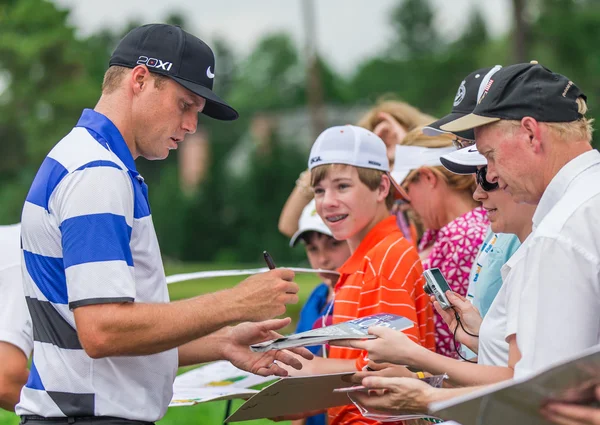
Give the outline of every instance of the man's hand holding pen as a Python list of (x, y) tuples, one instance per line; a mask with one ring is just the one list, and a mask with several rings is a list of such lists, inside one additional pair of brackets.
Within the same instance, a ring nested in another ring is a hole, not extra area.
[(293, 281), (295, 274), (291, 271), (284, 268), (274, 268), (267, 272), (251, 276), (239, 283), (235, 289), (239, 295), (236, 304), (244, 313), (245, 320), (250, 321), (260, 321), (270, 319), (281, 315), (286, 312), (286, 305), (298, 303), (298, 294), (299, 288), (297, 284)]

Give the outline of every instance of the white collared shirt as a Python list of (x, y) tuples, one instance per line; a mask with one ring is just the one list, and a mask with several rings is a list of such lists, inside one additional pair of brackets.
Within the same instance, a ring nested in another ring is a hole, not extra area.
[(581, 155), (566, 164), (552, 180), (544, 192), (533, 218), (533, 232), (501, 271), (506, 284), (512, 286), (507, 301), (507, 312), (508, 318), (506, 338), (516, 333), (517, 343), (522, 356), (515, 368), (515, 377), (538, 371), (553, 363), (578, 353), (600, 342), (600, 152), (593, 150)]

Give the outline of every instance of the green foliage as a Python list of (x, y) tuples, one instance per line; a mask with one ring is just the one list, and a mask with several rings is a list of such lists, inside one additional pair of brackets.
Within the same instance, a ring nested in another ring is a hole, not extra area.
[(443, 43), (434, 25), (434, 13), (428, 0), (403, 0), (391, 12), (390, 22), (396, 37), (389, 49), (389, 53), (396, 58), (405, 58), (430, 57), (439, 50)]

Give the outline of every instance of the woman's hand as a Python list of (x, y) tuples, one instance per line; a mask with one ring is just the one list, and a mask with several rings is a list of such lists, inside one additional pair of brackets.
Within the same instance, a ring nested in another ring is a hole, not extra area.
[[(436, 310), (449, 327), (452, 332), (458, 327), (456, 334), (456, 340), (465, 345), (477, 354), (478, 350), (479, 338), (472, 335), (479, 335), (479, 331), (482, 320), (481, 314), (475, 306), (464, 297), (452, 291), (446, 291), (446, 295), (449, 301), (455, 309), (443, 310), (438, 302), (436, 301), (434, 296), (430, 296)], [(459, 325), (454, 312), (458, 313), (464, 329)]]
[(368, 359), (377, 363), (388, 362), (403, 365), (414, 365), (416, 359), (421, 350), (427, 350), (413, 341), (403, 332), (380, 326), (377, 326), (368, 328), (368, 333), (377, 337), (376, 339), (364, 340), (349, 340), (333, 341), (329, 344), (355, 348), (368, 351)]

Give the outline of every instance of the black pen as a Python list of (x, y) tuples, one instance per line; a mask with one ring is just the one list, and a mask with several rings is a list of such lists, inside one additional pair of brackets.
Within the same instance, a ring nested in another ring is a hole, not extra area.
[(270, 270), (272, 270), (276, 268), (276, 266), (270, 254), (266, 251), (264, 251), (263, 254), (263, 256), (267, 265)]

